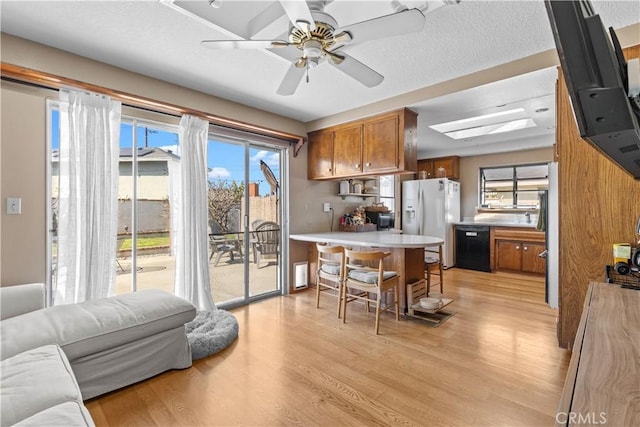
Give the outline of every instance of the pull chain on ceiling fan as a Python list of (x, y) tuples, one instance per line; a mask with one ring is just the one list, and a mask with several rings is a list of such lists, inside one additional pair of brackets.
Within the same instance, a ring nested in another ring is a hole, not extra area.
[(302, 1), (280, 0), (280, 4), (292, 24), (288, 36), (288, 40), (203, 40), (201, 45), (214, 49), (268, 49), (292, 61), (291, 65), (277, 91), (281, 95), (290, 95), (294, 93), (305, 74), (309, 82), (309, 69), (326, 62), (368, 87), (379, 85), (383, 80), (384, 76), (342, 51), (347, 46), (352, 46), (358, 43), (419, 31), (424, 27), (425, 17), (421, 10), (396, 7), (396, 13), (356, 23), (340, 28), (334, 18), (323, 10), (327, 1)]

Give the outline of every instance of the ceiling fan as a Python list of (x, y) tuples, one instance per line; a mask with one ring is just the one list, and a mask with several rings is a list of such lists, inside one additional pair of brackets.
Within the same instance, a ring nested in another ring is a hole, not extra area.
[(425, 17), (421, 10), (400, 5), (397, 0), (391, 2), (396, 9), (395, 13), (349, 25), (344, 27), (338, 27), (337, 21), (330, 15), (324, 11), (324, 6), (331, 2), (326, 0), (316, 1), (306, 1), (280, 0), (283, 9), (292, 24), (288, 33), (282, 36), (288, 40), (205, 40), (201, 42), (203, 46), (214, 49), (268, 49), (292, 62), (277, 91), (281, 95), (292, 95), (306, 73), (307, 77), (309, 69), (326, 62), (368, 87), (379, 85), (385, 79), (382, 75), (344, 52), (343, 47), (367, 41), (419, 31), (424, 25)]

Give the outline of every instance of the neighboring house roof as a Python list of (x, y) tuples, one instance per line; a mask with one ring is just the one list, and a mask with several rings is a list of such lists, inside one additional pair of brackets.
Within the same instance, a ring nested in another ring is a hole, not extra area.
[[(137, 155), (138, 161), (147, 161), (170, 160), (178, 160), (181, 158), (171, 150), (155, 147), (138, 148)], [(131, 161), (133, 153), (132, 148), (120, 147), (120, 162), (126, 162)], [(56, 162), (59, 161), (59, 149), (52, 150), (52, 161)]]

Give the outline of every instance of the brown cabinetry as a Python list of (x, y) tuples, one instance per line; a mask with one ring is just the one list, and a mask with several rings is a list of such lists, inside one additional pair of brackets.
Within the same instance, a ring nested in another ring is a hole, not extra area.
[(308, 156), (316, 159), (313, 163), (309, 162), (307, 167), (309, 167), (308, 174), (321, 178), (321, 177), (328, 178), (332, 177), (334, 173), (333, 169), (334, 165), (333, 160), (334, 156), (333, 151), (334, 148), (333, 133), (323, 132), (309, 133), (309, 149)]
[(364, 141), (363, 148), (363, 171), (368, 174), (386, 173), (387, 172), (392, 173), (398, 170), (399, 164), (399, 141), (402, 139), (399, 134), (400, 128), (398, 115), (395, 114), (368, 121), (363, 124)]
[(537, 255), (546, 250), (544, 244), (530, 242), (510, 241), (498, 240), (496, 243), (496, 270), (506, 270), (519, 271), (529, 273), (545, 273), (545, 260)]
[(418, 177), (420, 177), (420, 172), (425, 171), (427, 178), (445, 177), (451, 179), (459, 179), (459, 156), (449, 156), (447, 157), (429, 159), (424, 159), (418, 160)]
[(403, 109), (309, 133), (308, 179), (353, 178), (363, 176), (404, 173), (414, 173), (416, 169), (416, 137), (417, 115), (409, 109)]
[(536, 274), (544, 274), (546, 267), (545, 259), (538, 257), (545, 249), (545, 241), (544, 232), (542, 232), (531, 229), (515, 227), (494, 227), (492, 232), (493, 264), (495, 270), (505, 270)]
[(435, 178), (433, 165), (433, 160), (429, 159), (422, 159), (417, 161), (417, 166), (418, 178), (420, 178), (420, 174), (424, 171), (426, 173), (424, 174), (427, 179)]
[(523, 242), (522, 251), (522, 272), (545, 274), (546, 263), (545, 259), (539, 256), (545, 249), (545, 245), (543, 244), (531, 242)]
[(334, 176), (345, 177), (362, 172), (362, 128), (360, 125), (342, 127), (333, 131), (334, 151)]

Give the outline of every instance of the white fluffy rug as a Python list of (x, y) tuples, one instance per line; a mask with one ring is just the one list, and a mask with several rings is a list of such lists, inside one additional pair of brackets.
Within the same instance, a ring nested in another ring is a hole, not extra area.
[(200, 359), (216, 353), (222, 350), (231, 344), (238, 337), (239, 326), (236, 318), (230, 312), (219, 309), (212, 311), (202, 311), (198, 312), (194, 320), (185, 325), (188, 340), (190, 344), (192, 353), (192, 360)]

